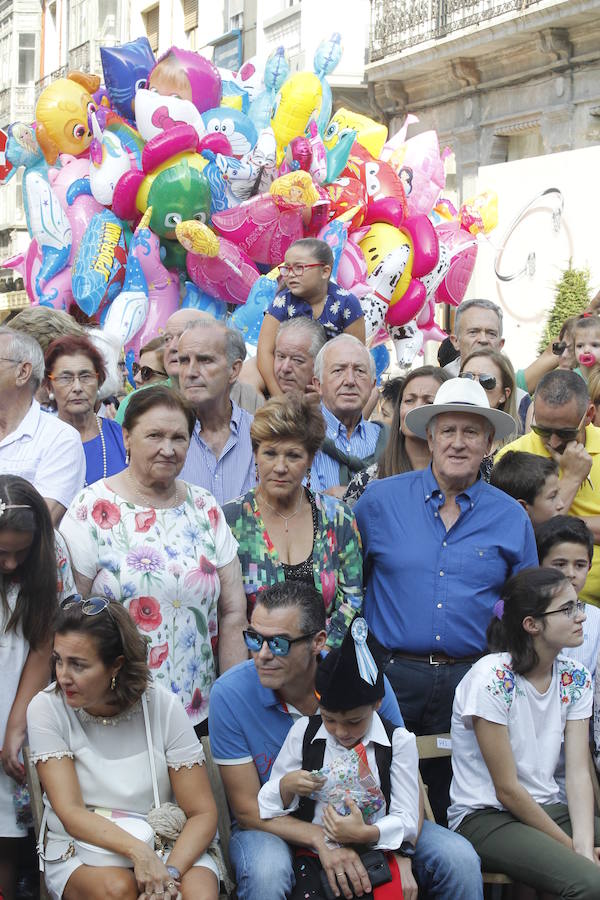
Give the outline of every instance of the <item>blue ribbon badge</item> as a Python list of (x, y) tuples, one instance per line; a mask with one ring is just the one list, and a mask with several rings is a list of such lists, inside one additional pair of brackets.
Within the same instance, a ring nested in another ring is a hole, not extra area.
[(374, 659), (367, 645), (368, 627), (364, 618), (358, 617), (352, 622), (351, 629), (351, 635), (355, 644), (355, 650), (358, 668), (361, 678), (371, 685), (375, 685), (378, 674), (378, 669)]

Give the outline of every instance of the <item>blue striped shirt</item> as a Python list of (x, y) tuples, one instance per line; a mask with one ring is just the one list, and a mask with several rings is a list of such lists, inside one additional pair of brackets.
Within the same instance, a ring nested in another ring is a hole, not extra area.
[[(326, 436), (334, 441), (336, 447), (345, 453), (361, 458), (369, 457), (375, 450), (381, 428), (379, 424), (367, 421), (362, 418), (349, 437), (346, 428), (331, 411), (321, 404), (321, 409), (326, 425)], [(340, 484), (339, 462), (320, 450), (315, 455), (311, 470), (311, 488), (316, 491), (324, 491), (331, 487)]]
[(232, 401), (232, 413), (230, 423), (230, 434), (218, 459), (201, 437), (201, 423), (197, 420), (183, 468), (180, 477), (187, 482), (204, 488), (211, 492), (220, 506), (244, 494), (256, 485), (254, 459), (250, 436), (250, 427), (254, 417)]

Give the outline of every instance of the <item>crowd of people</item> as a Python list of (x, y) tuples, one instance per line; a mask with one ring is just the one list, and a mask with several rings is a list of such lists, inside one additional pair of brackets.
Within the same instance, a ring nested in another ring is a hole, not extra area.
[[(600, 382), (600, 317), (592, 312), (566, 322), (558, 339), (526, 369), (515, 371), (504, 346), (501, 309), (484, 298), (461, 303), (444, 366), (420, 366), (378, 388), (359, 303), (331, 281), (331, 250), (312, 238), (292, 245), (281, 267), (283, 285), (265, 315), (255, 360), (237, 330), (197, 309), (179, 309), (129, 368), (129, 391), (123, 392), (122, 354), (104, 334), (50, 308), (25, 309), (0, 329), (0, 513), (1, 663), (0, 897), (23, 897), (32, 836), (22, 752), (25, 745), (44, 789), (44, 814), (36, 848), (52, 900), (216, 900), (223, 889), (243, 900), (350, 897), (474, 900), (483, 897), (482, 871), (503, 873), (521, 885), (523, 899), (541, 893), (582, 900), (600, 897), (600, 819), (595, 818), (591, 760), (600, 740), (600, 687), (594, 696), (600, 641), (600, 434), (595, 403)], [(206, 736), (227, 795), (232, 825), (228, 847), (219, 844), (216, 807), (205, 765)], [(451, 733), (452, 757), (419, 762), (415, 736)], [(436, 820), (424, 816), (423, 782)], [(232, 863), (232, 885), (222, 849)]]

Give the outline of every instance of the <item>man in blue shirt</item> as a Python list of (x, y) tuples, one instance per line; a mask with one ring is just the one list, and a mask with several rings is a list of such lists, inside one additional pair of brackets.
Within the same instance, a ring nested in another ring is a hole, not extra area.
[[(257, 799), (259, 788), (268, 780), (271, 767), (292, 725), (300, 716), (314, 714), (317, 709), (314, 684), (318, 658), (326, 640), (324, 609), (321, 596), (310, 586), (294, 581), (280, 584), (258, 594), (249, 629), (253, 659), (232, 668), (215, 682), (210, 697), (209, 728), (213, 755), (219, 766), (235, 822), (230, 843), (230, 854), (236, 873), (238, 900), (285, 900), (294, 885), (290, 844), (313, 847), (317, 852), (324, 841), (319, 827), (288, 816), (267, 820), (260, 820)], [(412, 860), (408, 856), (400, 861), (405, 900), (416, 899), (417, 884), (429, 897), (447, 900), (478, 900), (483, 896), (479, 860), (471, 845), (459, 835), (426, 821), (422, 827)], [(388, 683), (380, 713), (395, 724), (402, 725), (402, 717)], [(346, 872), (350, 882), (358, 873), (341, 849), (335, 867)], [(275, 638), (287, 653), (274, 652), (267, 642)]]
[(235, 329), (211, 319), (200, 318), (189, 323), (179, 340), (178, 349), (179, 385), (186, 399), (193, 405), (197, 420), (181, 475), (181, 479), (211, 491), (220, 506), (252, 489), (256, 483), (254, 461), (250, 433), (253, 417), (230, 398), (230, 391), (239, 374), (246, 351), (242, 335)]
[[(484, 389), (475, 381), (455, 377), (440, 385), (433, 404), (408, 412), (405, 422), (410, 431), (428, 441), (433, 463), (427, 468), (371, 483), (354, 508), (363, 543), (365, 583), (364, 616), (377, 638), (391, 653), (386, 670), (409, 729), (418, 734), (449, 732), (454, 690), (474, 661), (487, 651), (486, 631), (503, 583), (520, 569), (539, 564), (532, 527), (526, 512), (516, 501), (484, 482), (479, 473), (482, 458), (490, 453), (493, 442), (514, 432), (514, 421), (508, 414), (490, 408)], [(431, 795), (436, 819), (445, 819), (449, 768)]]
[[(340, 335), (327, 343), (316, 356), (314, 367), (314, 383), (321, 396), (321, 406), (326, 426), (326, 436), (322, 446), (315, 456), (311, 470), (311, 486), (314, 490), (323, 491), (340, 486), (347, 486), (350, 479), (356, 472), (366, 468), (378, 459), (385, 447), (388, 432), (384, 425), (367, 421), (362, 417), (362, 411), (368, 400), (375, 385), (375, 363), (371, 354), (358, 339), (350, 335)], [(344, 490), (340, 489), (339, 496), (343, 496)]]

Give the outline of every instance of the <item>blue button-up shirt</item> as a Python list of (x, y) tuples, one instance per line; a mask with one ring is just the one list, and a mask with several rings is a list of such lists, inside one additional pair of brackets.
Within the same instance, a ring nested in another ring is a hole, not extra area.
[(354, 508), (363, 543), (366, 592), (363, 613), (374, 634), (385, 647), (421, 656), (439, 652), (458, 658), (479, 654), (486, 649), (486, 630), (504, 582), (522, 568), (539, 565), (531, 522), (521, 506), (506, 494), (479, 479), (455, 499), (460, 509), (459, 518), (447, 532), (439, 511), (446, 501), (430, 468), (371, 482)]
[[(349, 437), (345, 425), (321, 403), (321, 408), (326, 426), (326, 436), (334, 441), (335, 445), (343, 452), (360, 458), (364, 458), (372, 454), (375, 450), (381, 428), (379, 424), (367, 421), (362, 418)], [(318, 451), (314, 458), (311, 470), (311, 486), (314, 490), (323, 492), (331, 487), (340, 484), (339, 462), (322, 451)]]
[(201, 424), (197, 420), (183, 468), (180, 477), (185, 481), (210, 491), (221, 506), (229, 501), (246, 493), (256, 484), (254, 460), (250, 436), (250, 428), (254, 418), (232, 401), (232, 413), (230, 423), (230, 434), (218, 459), (202, 438)]

